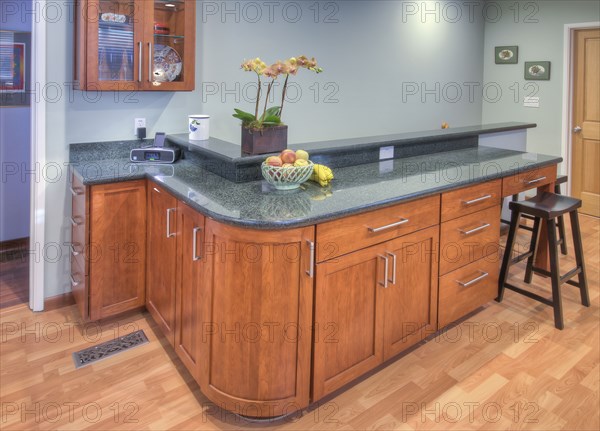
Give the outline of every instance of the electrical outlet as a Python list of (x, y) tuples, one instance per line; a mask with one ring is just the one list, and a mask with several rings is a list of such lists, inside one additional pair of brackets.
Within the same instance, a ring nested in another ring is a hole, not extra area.
[(137, 129), (140, 128), (145, 128), (146, 126), (146, 119), (144, 118), (135, 118), (134, 121), (134, 136), (137, 136)]

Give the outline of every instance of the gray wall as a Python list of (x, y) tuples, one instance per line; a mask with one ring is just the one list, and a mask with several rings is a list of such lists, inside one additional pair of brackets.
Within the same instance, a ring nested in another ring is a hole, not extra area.
[[(7, 173), (9, 165), (11, 174), (0, 180), (0, 241), (29, 237), (30, 187), (30, 175), (21, 176), (22, 168), (31, 170), (30, 125), (31, 107), (0, 107), (0, 159), (3, 166), (2, 171)], [(0, 19), (0, 29), (5, 30), (31, 32), (31, 15), (24, 16), (19, 13), (7, 13), (13, 10), (31, 9), (31, 0), (25, 0), (11, 1), (10, 9), (4, 9), (8, 0), (0, 0), (0, 9), (8, 11)]]
[[(48, 80), (62, 90), (62, 97), (47, 97), (47, 159), (62, 165), (68, 161), (68, 143), (131, 139), (134, 117), (147, 117), (150, 136), (156, 131), (183, 132), (187, 129), (187, 113), (211, 114), (211, 135), (239, 143), (239, 122), (230, 116), (235, 106), (251, 110), (252, 103), (236, 91), (254, 79), (238, 68), (243, 59), (260, 56), (267, 62), (303, 54), (317, 57), (326, 72), (318, 76), (301, 72), (295, 81), (303, 93), (296, 102), (287, 104), (284, 120), (290, 125), (289, 141), (293, 143), (308, 141), (438, 128), (444, 120), (455, 127), (481, 123), (481, 90), (475, 91), (471, 101), (466, 94), (456, 95), (456, 90), (465, 91), (464, 83), (481, 83), (483, 75), (482, 55), (484, 29), (481, 14), (471, 21), (468, 17), (452, 22), (432, 16), (427, 19), (409, 9), (402, 2), (382, 1), (320, 2), (320, 13), (316, 20), (312, 2), (282, 2), (274, 9), (271, 22), (268, 8), (264, 6), (261, 18), (243, 2), (226, 2), (229, 9), (240, 12), (222, 15), (224, 2), (198, 2), (196, 91), (189, 93), (139, 93), (135, 103), (114, 102), (115, 93), (102, 93), (99, 102), (85, 102), (82, 92), (72, 92), (65, 83), (72, 81), (72, 25), (66, 13), (60, 21), (48, 23), (47, 39), (48, 59)], [(61, 245), (64, 258), (46, 264), (45, 296), (53, 296), (69, 290), (67, 249), (65, 245), (70, 236), (67, 218), (70, 208), (65, 174), (60, 181), (47, 184), (46, 227), (47, 242)], [(440, 4), (439, 15), (452, 12)], [(337, 5), (340, 9), (325, 8), (326, 3)], [(232, 95), (223, 93), (221, 89), (234, 90)], [(433, 94), (422, 94), (425, 89), (433, 90)], [(403, 89), (410, 89), (410, 94), (403, 95)], [(327, 17), (338, 22), (324, 22)]]
[[(545, 1), (529, 2), (533, 6), (524, 7), (528, 2), (521, 2), (520, 15), (515, 23), (514, 1), (496, 3), (502, 6), (501, 19), (497, 22), (485, 22), (484, 82), (498, 84), (504, 93), (497, 101), (494, 96), (483, 102), (483, 122), (487, 123), (518, 120), (538, 123), (538, 128), (528, 130), (528, 151), (561, 156), (563, 71), (564, 24), (600, 21), (600, 1)], [(524, 61), (551, 61), (551, 81), (524, 81)], [(502, 45), (519, 45), (519, 63), (515, 65), (494, 65), (494, 47)], [(540, 108), (527, 108), (523, 106), (523, 97), (535, 90), (540, 98)], [(518, 87), (518, 100), (513, 100)], [(535, 87), (524, 87), (529, 84)]]

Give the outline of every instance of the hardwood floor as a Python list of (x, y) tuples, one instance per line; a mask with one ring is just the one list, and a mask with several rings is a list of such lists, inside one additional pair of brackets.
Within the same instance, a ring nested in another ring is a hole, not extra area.
[[(0, 392), (2, 429), (214, 429), (355, 430), (378, 429), (419, 430), (518, 429), (541, 430), (600, 430), (599, 396), (600, 382), (600, 310), (599, 263), (600, 223), (598, 219), (581, 216), (588, 279), (592, 305), (589, 309), (580, 305), (578, 289), (567, 286), (563, 289), (565, 330), (554, 329), (552, 309), (508, 290), (502, 303), (493, 302), (458, 325), (435, 337), (387, 367), (345, 391), (319, 403), (301, 417), (296, 416), (271, 423), (252, 423), (219, 409), (207, 400), (146, 313), (138, 313), (100, 324), (81, 324), (75, 306), (34, 314), (23, 305), (0, 310)], [(80, 369), (75, 370), (71, 356), (73, 352), (133, 331), (144, 329), (151, 343)], [(563, 274), (575, 263), (569, 235), (570, 252), (561, 265)], [(549, 293), (548, 280), (534, 275), (534, 287)], [(513, 282), (525, 272), (521, 263)], [(527, 232), (519, 239), (526, 244)]]
[(29, 257), (26, 250), (18, 249), (12, 250), (3, 250), (0, 254), (0, 309), (28, 302), (29, 288)]

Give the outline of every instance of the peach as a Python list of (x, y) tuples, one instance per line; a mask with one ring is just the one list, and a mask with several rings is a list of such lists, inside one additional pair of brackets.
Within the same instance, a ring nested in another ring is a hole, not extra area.
[(264, 162), (271, 166), (281, 167), (283, 164), (283, 162), (281, 158), (277, 156), (269, 156)]
[(296, 160), (296, 155), (295, 151), (288, 149), (281, 151), (280, 157), (283, 162), (284, 163), (288, 163), (293, 164)]

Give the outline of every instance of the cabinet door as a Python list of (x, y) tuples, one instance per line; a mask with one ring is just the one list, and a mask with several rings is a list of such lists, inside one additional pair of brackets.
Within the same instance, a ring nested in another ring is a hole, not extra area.
[(202, 286), (203, 294), (202, 357), (201, 388), (206, 395), (225, 409), (252, 416), (276, 416), (307, 407), (309, 402), (311, 333), (313, 280), (309, 266), (314, 259), (314, 247), (309, 246), (314, 239), (314, 227), (272, 231), (255, 230), (224, 225), (209, 219), (206, 223), (205, 253), (207, 258), (205, 282)]
[(383, 331), (382, 308), (385, 260), (382, 246), (373, 246), (317, 265), (316, 275), (313, 361), (313, 402), (339, 388), (380, 364), (383, 359)]
[(143, 71), (144, 78), (142, 86), (143, 90), (158, 90), (171, 91), (186, 90), (190, 91), (194, 89), (195, 75), (195, 16), (196, 0), (173, 0), (168, 2), (156, 0), (144, 0), (145, 14), (144, 58)]
[(97, 320), (139, 307), (144, 306), (145, 277), (146, 224), (146, 180), (92, 186), (90, 201), (90, 272), (90, 320)]
[(175, 350), (182, 361), (195, 379), (199, 381), (199, 352), (202, 323), (201, 314), (201, 291), (200, 287), (203, 282), (203, 270), (205, 258), (203, 245), (204, 233), (204, 216), (183, 203), (178, 201), (178, 220), (177, 227), (178, 251), (176, 301)]
[(176, 267), (177, 257), (177, 200), (165, 190), (154, 183), (150, 182), (148, 189), (148, 240), (147, 265), (146, 306), (170, 343), (174, 346), (175, 304)]
[(144, 22), (144, 1), (124, 0), (82, 0), (77, 3), (76, 27), (77, 43), (75, 56), (76, 66), (76, 79), (79, 84), (79, 89), (86, 90), (126, 90), (131, 91), (139, 89), (142, 79), (142, 66)]
[(388, 286), (384, 291), (383, 297), (384, 309), (384, 360), (388, 359), (435, 332), (437, 328), (438, 266), (437, 258), (439, 238), (439, 228), (435, 226), (397, 239), (386, 243), (385, 251), (389, 261), (389, 274)]

